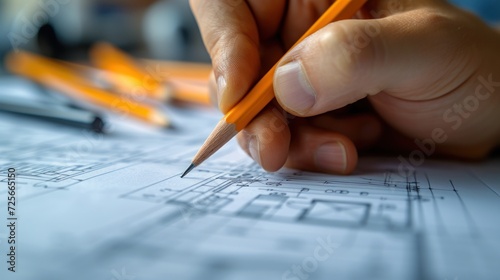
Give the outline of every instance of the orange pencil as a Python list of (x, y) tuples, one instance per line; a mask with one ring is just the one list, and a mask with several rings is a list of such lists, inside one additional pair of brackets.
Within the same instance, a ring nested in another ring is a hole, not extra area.
[[(103, 70), (102, 76), (115, 87), (118, 92), (132, 96), (145, 93), (148, 96), (158, 100), (165, 101), (171, 98), (181, 101), (203, 104), (210, 104), (210, 98), (208, 90), (208, 80), (211, 67), (205, 64), (173, 62), (158, 62), (157, 66), (150, 64), (151, 71), (147, 71), (133, 58), (122, 52), (118, 49), (107, 43), (95, 44), (91, 51), (91, 61)], [(168, 65), (168, 71), (164, 68)]]
[[(277, 62), (271, 69), (252, 89), (242, 100), (229, 111), (217, 125), (195, 156), (191, 164), (181, 177), (183, 177), (222, 147), (240, 131), (247, 126), (250, 121), (274, 98), (273, 83), (274, 74), (278, 64)], [(352, 18), (359, 9), (364, 5), (367, 0), (337, 0), (331, 6), (316, 22), (295, 44), (295, 46), (309, 36), (331, 22), (346, 19)]]
[[(72, 62), (60, 60), (54, 60), (54, 61), (83, 74), (89, 78), (90, 80), (99, 85), (103, 83), (107, 85), (111, 80), (113, 83), (113, 88), (120, 92), (122, 88), (128, 87), (128, 95), (135, 96), (130, 93), (134, 90), (134, 86), (137, 86), (136, 80), (129, 76), (114, 72), (112, 72), (97, 68), (88, 65)], [(108, 86), (103, 86), (106, 88)]]
[(138, 91), (144, 92), (149, 97), (158, 100), (165, 101), (170, 99), (169, 91), (162, 82), (159, 77), (148, 72), (136, 63), (134, 59), (130, 57), (125, 53), (108, 43), (99, 43), (94, 45), (90, 51), (90, 58), (92, 63), (99, 68), (106, 71), (114, 73), (121, 74), (121, 78), (117, 80), (113, 80), (118, 76), (109, 76), (111, 82), (120, 86), (119, 90), (128, 95), (134, 95)]
[[(138, 60), (141, 66), (143, 64), (152, 71), (159, 81), (167, 83), (172, 80), (203, 85), (208, 85), (210, 74), (212, 70), (211, 64), (186, 62), (169, 61), (153, 60)], [(95, 72), (99, 75), (106, 73), (114, 73), (117, 75), (125, 75), (122, 73), (113, 72), (87, 65), (60, 60), (55, 60), (58, 62), (69, 66), (79, 71), (84, 72), (91, 73)]]
[(92, 86), (90, 82), (78, 74), (73, 72), (71, 68), (47, 58), (25, 52), (17, 52), (8, 55), (6, 61), (7, 69), (16, 74), (26, 77), (46, 86), (59, 91), (77, 99), (81, 99), (106, 108), (123, 113), (150, 123), (162, 126), (167, 126), (169, 122), (168, 118), (159, 111), (154, 108), (116, 95)]
[(168, 83), (173, 93), (174, 99), (178, 101), (189, 102), (198, 104), (211, 106), (212, 104), (209, 91), (208, 84), (194, 83), (190, 81), (186, 80), (178, 79), (174, 79)]
[[(63, 61), (56, 61), (87, 75), (98, 84), (106, 84), (110, 83), (113, 90), (125, 95), (134, 96), (139, 96), (143, 94), (140, 87), (134, 87), (135, 80), (132, 77), (118, 73), (107, 71), (85, 65)], [(209, 90), (208, 80), (199, 80), (180, 78), (174, 78), (168, 81), (165, 81), (166, 86), (170, 92), (171, 92), (174, 100), (212, 106)]]
[(143, 63), (151, 69), (161, 78), (165, 81), (174, 80), (180, 79), (192, 82), (203, 83), (208, 83), (212, 68), (210, 64), (203, 63), (183, 62), (172, 61), (150, 60), (143, 60)]

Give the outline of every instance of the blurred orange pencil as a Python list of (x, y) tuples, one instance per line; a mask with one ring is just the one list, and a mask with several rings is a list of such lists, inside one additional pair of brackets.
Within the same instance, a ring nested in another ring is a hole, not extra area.
[(166, 101), (170, 99), (169, 91), (161, 80), (157, 77), (148, 72), (135, 62), (136, 61), (125, 53), (108, 43), (97, 43), (90, 49), (90, 57), (92, 64), (101, 69), (112, 73), (121, 74), (121, 76), (117, 76), (111, 75), (107, 78), (123, 93), (129, 95), (134, 95), (140, 92), (153, 99), (162, 101)]
[(183, 62), (170, 61), (154, 60), (142, 60), (145, 65), (154, 71), (156, 75), (157, 75), (165, 81), (180, 79), (200, 83), (208, 83), (212, 68), (210, 64), (203, 63)]
[[(107, 43), (99, 43), (94, 46), (91, 51), (91, 59), (96, 66), (105, 71), (101, 76), (109, 82), (120, 92), (127, 95), (136, 95), (144, 93), (148, 96), (158, 100), (165, 101), (171, 98), (181, 101), (187, 102), (191, 102), (205, 105), (210, 104), (210, 98), (208, 90), (208, 82), (211, 67), (205, 64), (174, 62), (162, 62), (152, 63), (143, 67), (136, 60), (120, 50)], [(145, 71), (147, 66), (151, 71)], [(158, 96), (161, 92), (162, 96)], [(162, 90), (155, 90), (158, 88)]]
[[(202, 85), (208, 85), (211, 71), (212, 69), (210, 64), (186, 62), (154, 60), (138, 60), (144, 67), (154, 73), (150, 75), (155, 77), (162, 82), (168, 82), (171, 80), (179, 80), (186, 82)], [(59, 62), (69, 66), (81, 72), (114, 73), (118, 75), (124, 75), (123, 73), (113, 72), (98, 68), (89, 65), (72, 62), (57, 60)]]
[(7, 56), (6, 64), (7, 69), (16, 74), (26, 77), (46, 86), (57, 90), (74, 98), (84, 100), (89, 102), (112, 110), (117, 111), (153, 124), (163, 126), (169, 126), (169, 119), (161, 112), (153, 107), (127, 99), (101, 89), (92, 86), (90, 82), (75, 72), (69, 67), (48, 58), (26, 52), (21, 52), (11, 53)]
[[(80, 72), (90, 77), (96, 84), (101, 85), (105, 88), (109, 87), (118, 92), (125, 95), (136, 96), (142, 96), (143, 93), (140, 87), (135, 86), (135, 80), (129, 76), (96, 68), (81, 64), (64, 61), (57, 61)], [(173, 98), (177, 101), (196, 103), (196, 104), (212, 106), (208, 86), (208, 81), (197, 81), (189, 79), (180, 78), (176, 78), (165, 82), (167, 89), (172, 92)]]
[(189, 102), (198, 104), (211, 106), (212, 104), (209, 92), (208, 85), (201, 84), (179, 79), (174, 79), (168, 83), (171, 89), (174, 93), (174, 99), (178, 101)]

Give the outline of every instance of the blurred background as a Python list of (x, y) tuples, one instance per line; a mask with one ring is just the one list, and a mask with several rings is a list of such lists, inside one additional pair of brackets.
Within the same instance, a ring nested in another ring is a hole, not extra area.
[(22, 49), (32, 51), (56, 58), (69, 59), (85, 59), (88, 49), (96, 41), (107, 41), (138, 56), (157, 59), (208, 62), (209, 57), (205, 50), (194, 18), (192, 14), (187, 0), (169, 0), (163, 1), (145, 0), (0, 0), (0, 56), (3, 57), (10, 49)]
[[(165, 0), (161, 1), (153, 0), (0, 0), (0, 58), (10, 49), (23, 49), (37, 52), (52, 57), (68, 59), (84, 59), (90, 45), (97, 41), (107, 41), (137, 56), (160, 59), (209, 62), (209, 58), (203, 46), (195, 20), (190, 10), (188, 0)], [(481, 15), (485, 20), (492, 22), (499, 17), (498, 0), (451, 0), (456, 4), (467, 8)]]

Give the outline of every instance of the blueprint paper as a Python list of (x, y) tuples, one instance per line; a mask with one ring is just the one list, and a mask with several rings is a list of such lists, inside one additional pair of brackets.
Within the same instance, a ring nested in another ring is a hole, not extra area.
[[(256, 165), (232, 142), (182, 180), (180, 176), (221, 115), (209, 110), (169, 108), (177, 128), (170, 130), (157, 130), (123, 119), (113, 120), (112, 130), (107, 135), (96, 135), (84, 130), (0, 114), (0, 279), (85, 279), (89, 280), (196, 279), (398, 279), (500, 279), (500, 162), (494, 159), (481, 165), (429, 160), (414, 172), (401, 176), (398, 171), (399, 160), (392, 158), (364, 158), (353, 176), (333, 176), (285, 169), (275, 173), (266, 173)], [(8, 271), (7, 178), (9, 168), (15, 168), (17, 174), (16, 235), (16, 272)]]

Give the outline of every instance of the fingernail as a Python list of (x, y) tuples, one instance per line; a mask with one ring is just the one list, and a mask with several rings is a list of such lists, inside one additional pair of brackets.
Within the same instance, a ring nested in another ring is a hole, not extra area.
[(250, 155), (260, 166), (261, 164), (261, 159), (259, 146), (259, 142), (256, 136), (251, 136), (249, 142), (249, 149)]
[(325, 170), (329, 170), (333, 172), (344, 173), (347, 167), (346, 150), (344, 146), (339, 142), (333, 142), (324, 144), (316, 150), (315, 158), (315, 162), (318, 167)]
[(226, 79), (222, 75), (217, 78), (217, 96), (218, 104), (220, 105), (222, 98), (224, 92), (227, 85)]
[(307, 75), (299, 61), (293, 61), (277, 68), (275, 76), (275, 81), (276, 95), (278, 96), (279, 100), (286, 108), (301, 114), (307, 113), (308, 110), (315, 104), (316, 98), (316, 94), (309, 81)]

